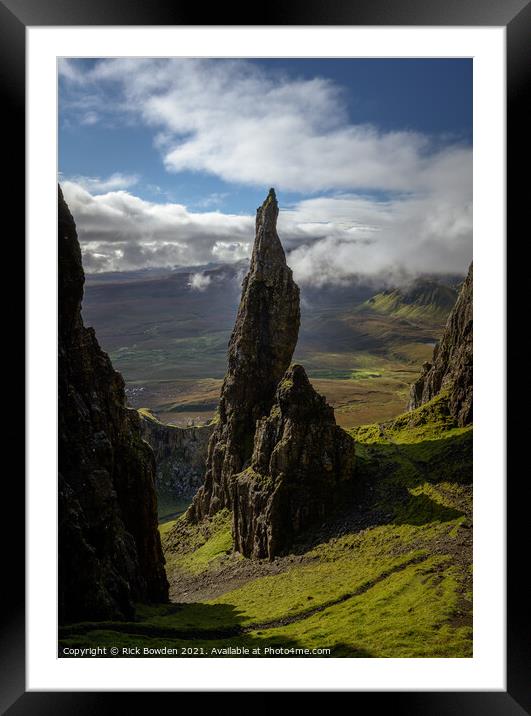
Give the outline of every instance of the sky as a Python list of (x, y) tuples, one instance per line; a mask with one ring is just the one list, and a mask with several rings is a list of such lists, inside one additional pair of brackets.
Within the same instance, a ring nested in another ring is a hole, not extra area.
[(266, 60), (126, 58), (85, 60), (62, 59), (59, 64), (59, 179), (78, 228), (85, 269), (89, 272), (131, 270), (150, 267), (197, 266), (247, 258), (253, 245), (255, 212), (272, 185), (276, 190), (280, 208), (278, 230), (296, 279), (302, 284), (344, 283), (359, 275), (395, 277), (423, 273), (464, 273), (472, 256), (472, 60), (463, 59), (272, 59)]

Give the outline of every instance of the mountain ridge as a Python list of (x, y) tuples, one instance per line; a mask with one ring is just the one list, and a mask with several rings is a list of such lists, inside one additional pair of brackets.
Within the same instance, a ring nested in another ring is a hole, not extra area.
[(452, 287), (432, 279), (420, 278), (405, 287), (387, 289), (375, 295), (363, 304), (360, 310), (370, 310), (388, 315), (411, 320), (431, 318), (437, 321), (445, 320), (449, 312), (452, 308), (457, 298), (457, 291)]

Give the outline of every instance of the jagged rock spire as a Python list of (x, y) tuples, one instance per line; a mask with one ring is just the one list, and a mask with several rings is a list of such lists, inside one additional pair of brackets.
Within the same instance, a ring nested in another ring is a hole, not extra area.
[(209, 442), (205, 480), (188, 512), (188, 519), (198, 520), (225, 507), (232, 507), (232, 477), (243, 469), (251, 458), (256, 421), (269, 413), (278, 383), (290, 364), (297, 340), (300, 321), (299, 290), (293, 279), (291, 269), (287, 266), (284, 251), (277, 233), (278, 203), (273, 188), (258, 210), (256, 217), (256, 233), (249, 271), (242, 284), (242, 294), (235, 324), (229, 343), (228, 370), (222, 388), (219, 409), (219, 422)]
[(471, 264), (466, 278), (460, 290), (456, 303), (449, 316), (441, 339), (434, 349), (432, 361), (424, 363), (422, 375), (411, 386), (408, 409), (412, 410), (429, 401), (442, 391), (447, 391), (449, 412), (459, 425), (463, 426), (472, 422), (473, 412), (473, 268)]
[(251, 258), (250, 273), (255, 273), (260, 272), (265, 275), (269, 271), (277, 265), (281, 265), (285, 264), (285, 254), (276, 230), (276, 226), (279, 212), (275, 191), (272, 187), (263, 204), (257, 210), (255, 225), (255, 241)]
[(354, 440), (336, 424), (333, 409), (313, 388), (302, 366), (294, 364), (286, 373), (277, 390), (275, 402), (268, 417), (258, 420), (255, 436), (253, 453), (250, 466), (234, 478), (233, 533), (235, 549), (247, 557), (272, 558), (288, 549), (296, 535), (317, 520), (322, 519), (341, 497), (343, 486), (353, 477), (354, 459)]

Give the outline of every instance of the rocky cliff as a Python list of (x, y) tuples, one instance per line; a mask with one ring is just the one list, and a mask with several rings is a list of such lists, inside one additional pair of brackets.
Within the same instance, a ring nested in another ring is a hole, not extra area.
[(450, 413), (459, 425), (463, 426), (472, 422), (473, 413), (473, 270), (471, 263), (467, 277), (460, 290), (456, 303), (449, 316), (440, 342), (435, 346), (432, 361), (424, 364), (422, 375), (411, 387), (408, 409), (412, 410), (429, 401), (443, 390), (448, 392), (448, 404)]
[(163, 601), (167, 599), (168, 589), (157, 525), (157, 511), (154, 484), (155, 466), (153, 452), (142, 439), (138, 414), (126, 407), (123, 378), (113, 368), (108, 356), (100, 348), (93, 329), (84, 327), (81, 315), (84, 275), (75, 224), (59, 187), (58, 224), (59, 279), (59, 403), (59, 617), (61, 622), (95, 619), (131, 618), (134, 614), (134, 601)]
[(143, 437), (153, 450), (156, 464), (156, 484), (157, 494), (170, 495), (175, 498), (190, 498), (194, 496), (203, 483), (208, 443), (214, 429), (215, 424), (185, 428), (160, 423), (155, 417), (144, 411), (140, 413), (140, 421)]
[(268, 416), (258, 420), (251, 463), (234, 481), (233, 532), (235, 548), (247, 557), (272, 558), (285, 551), (291, 544), (295, 536), (317, 520), (321, 520), (340, 498), (343, 486), (353, 476), (354, 462), (354, 440), (336, 424), (333, 410), (311, 385), (302, 366), (294, 365), (287, 372), (278, 387), (274, 404)]
[(187, 514), (190, 520), (196, 521), (225, 507), (232, 507), (231, 478), (241, 471), (252, 455), (256, 421), (269, 413), (278, 383), (289, 366), (297, 341), (300, 319), (299, 290), (286, 263), (285, 255), (276, 230), (279, 206), (272, 188), (265, 201), (257, 211), (255, 241), (249, 271), (243, 282), (242, 293), (235, 325), (229, 342), (228, 369), (222, 388), (219, 409), (219, 421), (209, 442), (204, 485), (199, 491)]

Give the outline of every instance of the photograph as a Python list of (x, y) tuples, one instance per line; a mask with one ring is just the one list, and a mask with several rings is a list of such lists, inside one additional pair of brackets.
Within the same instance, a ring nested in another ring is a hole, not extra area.
[(354, 710), (387, 710), (397, 716), (530, 716), (528, 600), (520, 553), (527, 543), (526, 480), (511, 469), (509, 446), (525, 448), (527, 422), (509, 405), (509, 386), (518, 382), (520, 403), (527, 355), (520, 311), (528, 281), (515, 236), (526, 236), (529, 96), (531, 0), (440, 2), (433, 0), (345, 0), (233, 10), (135, 0), (0, 0), (0, 76), (10, 173), (5, 205), (16, 227), (6, 240), (25, 266), (24, 298), (5, 303), (15, 327), (3, 333), (24, 352), (16, 399), (4, 404), (24, 409), (23, 424), (12, 419), (8, 454), (22, 457), (22, 467), (5, 477), (5, 500), (19, 524), (4, 520), (8, 583), (0, 637), (0, 713), (15, 716), (115, 714), (183, 694), (310, 693), (347, 693)]
[(58, 658), (252, 658), (473, 659), (473, 57), (63, 57), (57, 57), (58, 467)]

